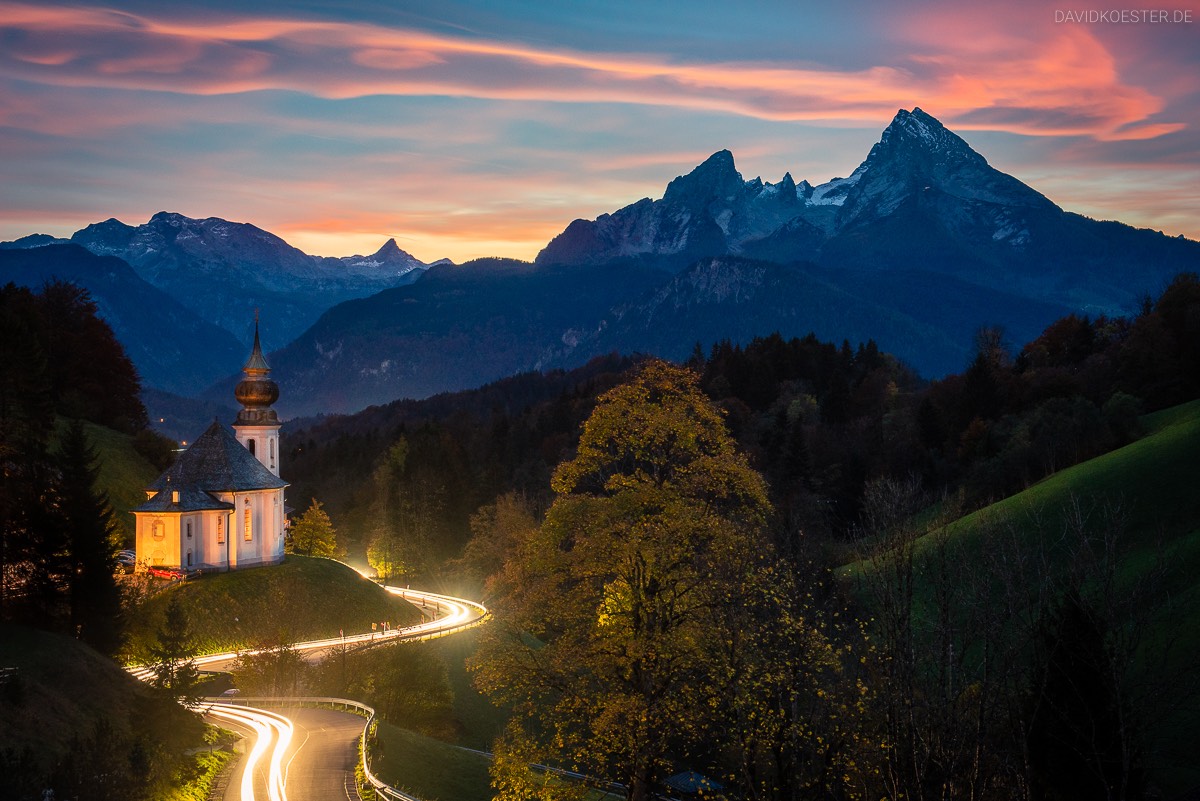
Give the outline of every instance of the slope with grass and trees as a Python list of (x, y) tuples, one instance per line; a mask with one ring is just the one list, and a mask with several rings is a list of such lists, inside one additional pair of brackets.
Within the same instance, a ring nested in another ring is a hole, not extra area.
[(370, 631), (373, 623), (389, 622), (396, 627), (420, 621), (420, 611), (344, 564), (330, 559), (290, 555), (281, 564), (268, 568), (206, 575), (171, 587), (146, 600), (129, 621), (127, 652), (134, 661), (145, 661), (144, 654), (164, 620), (169, 604), (180, 603), (189, 615), (195, 649), (202, 654), (272, 646), (353, 633)]
[(45, 789), (53, 789), (57, 798), (87, 798), (113, 801), (163, 799), (184, 781), (191, 768), (183, 751), (203, 744), (204, 726), (199, 718), (140, 682), (104, 656), (72, 637), (0, 622), (0, 663), (8, 668), (0, 692), (0, 797), (11, 799), (41, 799)]
[[(885, 650), (894, 655), (881, 674), (893, 742), (909, 745), (892, 751), (895, 773), (929, 780), (935, 765), (974, 764), (973, 780), (1005, 786), (1029, 781), (1050, 798), (1064, 786), (1092, 786), (1117, 798), (1135, 798), (1150, 790), (1170, 796), (1200, 782), (1188, 744), (1200, 734), (1200, 698), (1195, 687), (1200, 596), (1194, 577), (1200, 565), (1200, 500), (1193, 490), (1200, 478), (1200, 400), (1143, 417), (1147, 435), (1131, 444), (1061, 471), (1019, 493), (955, 520), (917, 514), (923, 503), (913, 488), (877, 483), (869, 525), (864, 526), (863, 560), (844, 569), (864, 613), (877, 617), (876, 631)], [(923, 698), (918, 715), (902, 698)]]

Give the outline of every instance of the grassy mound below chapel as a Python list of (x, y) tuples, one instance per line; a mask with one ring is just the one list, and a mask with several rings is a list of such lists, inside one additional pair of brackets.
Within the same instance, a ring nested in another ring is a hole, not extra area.
[(129, 620), (127, 654), (130, 661), (141, 662), (164, 623), (165, 610), (170, 599), (178, 597), (188, 614), (193, 643), (201, 654), (221, 652), (337, 636), (343, 628), (347, 635), (370, 631), (372, 622), (387, 621), (398, 627), (420, 622), (420, 611), (345, 565), (334, 560), (290, 555), (279, 565), (207, 575), (163, 589), (143, 603)]

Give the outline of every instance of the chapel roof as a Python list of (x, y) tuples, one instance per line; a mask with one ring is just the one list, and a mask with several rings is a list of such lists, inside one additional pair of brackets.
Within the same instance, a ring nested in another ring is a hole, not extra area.
[(182, 453), (173, 465), (148, 486), (147, 490), (193, 490), (202, 492), (241, 491), (284, 488), (289, 484), (273, 474), (239, 442), (228, 428), (215, 421), (211, 426)]
[(134, 509), (135, 512), (189, 512), (209, 510), (235, 510), (235, 505), (220, 500), (208, 492), (192, 488), (182, 488), (178, 490), (178, 501), (174, 500), (173, 487), (169, 487), (161, 490), (144, 503)]

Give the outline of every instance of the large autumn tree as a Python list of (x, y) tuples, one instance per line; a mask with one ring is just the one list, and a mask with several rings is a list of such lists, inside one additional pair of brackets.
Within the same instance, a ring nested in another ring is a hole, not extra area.
[(695, 373), (660, 361), (650, 361), (627, 383), (604, 394), (583, 430), (576, 457), (559, 465), (551, 482), (556, 496), (543, 524), (519, 542), (504, 567), (504, 586), (513, 589), (497, 603), (497, 621), (476, 665), (477, 682), (486, 690), (515, 707), (517, 715), (498, 748), (495, 778), (500, 798), (561, 797), (568, 789), (525, 768), (532, 760), (622, 784), (629, 799), (646, 799), (676, 767), (704, 760), (712, 732), (719, 731), (722, 696), (734, 680), (729, 652), (740, 638), (738, 609), (746, 607), (763, 572), (768, 504), (765, 484), (737, 449), (718, 410), (699, 389)]

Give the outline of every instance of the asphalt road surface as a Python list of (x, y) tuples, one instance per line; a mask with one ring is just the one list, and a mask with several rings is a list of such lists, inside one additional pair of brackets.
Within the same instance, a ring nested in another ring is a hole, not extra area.
[[(225, 712), (210, 713), (209, 721), (246, 734), (241, 756), (230, 778), (223, 801), (360, 801), (353, 783), (357, 740), (366, 721), (351, 713), (290, 707), (276, 712), (229, 706)], [(476, 602), (406, 588), (386, 587), (388, 591), (420, 607), (428, 618), (425, 622), (402, 629), (298, 643), (293, 646), (305, 656), (315, 657), (336, 648), (394, 641), (430, 639), (463, 630), (487, 617), (487, 609)], [(195, 659), (196, 666), (208, 670), (226, 666), (238, 656), (228, 652)], [(126, 669), (138, 679), (150, 680), (151, 668), (131, 666)], [(253, 764), (247, 779), (246, 764)]]
[(286, 783), (289, 801), (358, 801), (354, 780), (357, 742), (365, 724), (364, 718), (350, 713), (324, 709), (294, 709), (287, 712), (296, 728), (293, 742), (296, 749), (287, 770)]
[[(363, 718), (353, 714), (331, 710), (289, 708), (273, 710), (285, 714), (292, 724), (291, 740), (282, 758), (283, 781), (288, 801), (360, 801), (354, 786), (354, 776), (357, 741), (365, 722)], [(217, 724), (247, 733), (249, 738), (229, 782), (223, 801), (251, 801), (246, 796), (243, 775), (253, 744), (254, 735), (247, 727), (225, 720), (213, 720)], [(270, 759), (262, 759), (255, 768), (252, 782), (255, 801), (273, 798), (268, 788)]]

